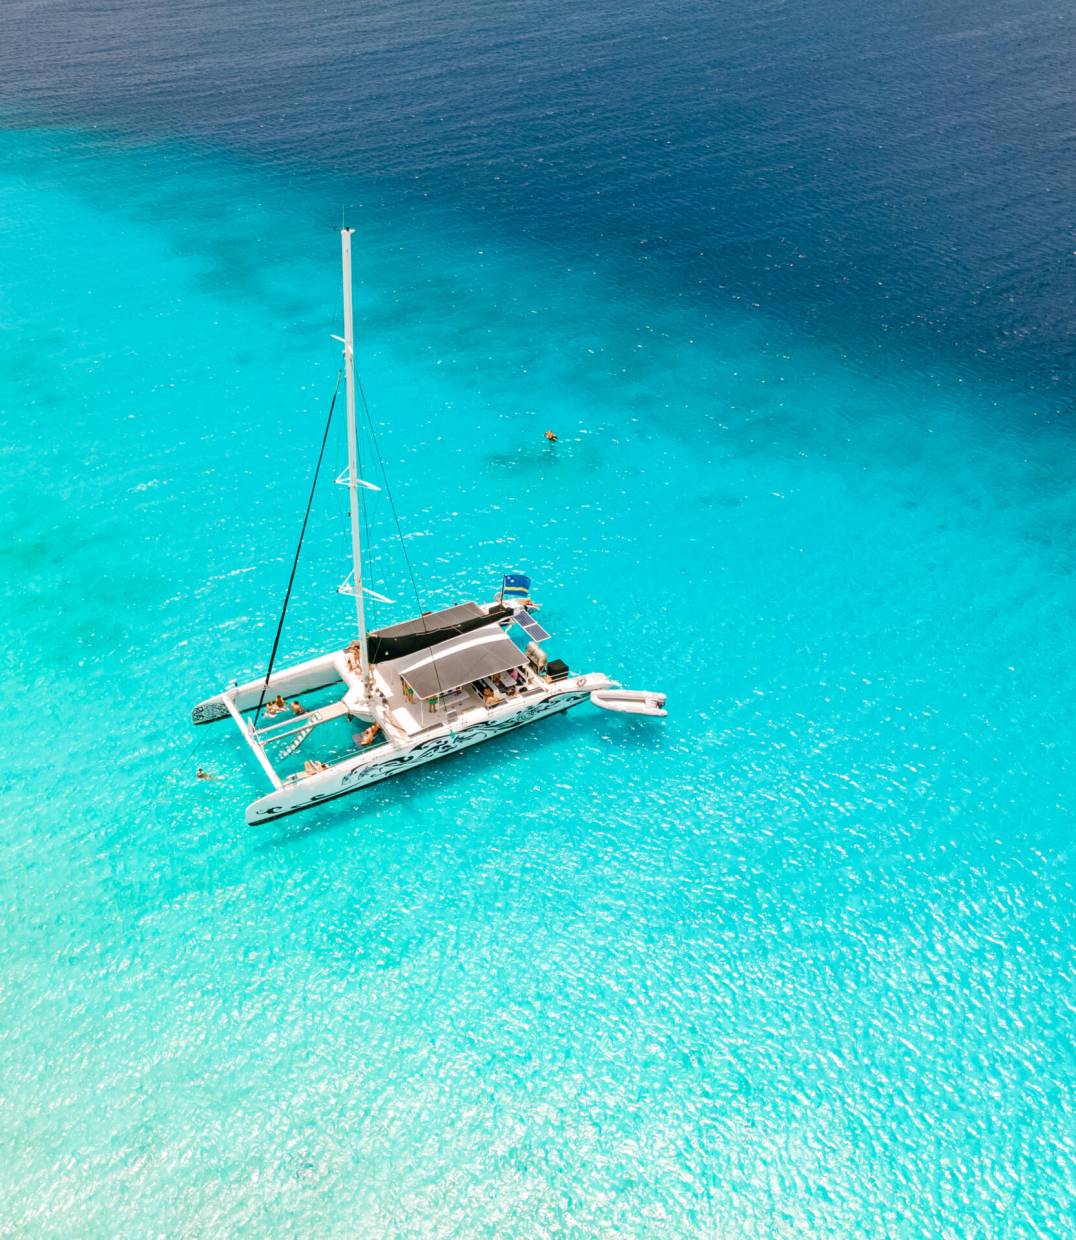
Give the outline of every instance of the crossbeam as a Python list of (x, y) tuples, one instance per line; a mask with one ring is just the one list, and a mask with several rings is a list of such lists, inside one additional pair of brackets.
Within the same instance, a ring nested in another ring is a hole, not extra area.
[(255, 734), (259, 739), (278, 741), (304, 729), (314, 727), (344, 716), (349, 713), (345, 701), (338, 701), (298, 716), (290, 714), (284, 719), (257, 730)]
[(243, 718), (237, 707), (232, 693), (224, 693), (223, 698), (225, 705), (251, 750), (273, 785), (278, 790), (283, 786), (283, 782), (277, 774), (254, 733), (252, 727)]

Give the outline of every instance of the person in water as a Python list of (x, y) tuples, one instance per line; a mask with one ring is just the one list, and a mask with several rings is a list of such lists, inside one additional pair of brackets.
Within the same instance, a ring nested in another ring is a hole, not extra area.
[(219, 777), (206, 771), (199, 765), (196, 772), (196, 778), (200, 780), (213, 780)]
[(543, 433), (545, 438), (549, 443), (554, 443), (558, 441), (557, 435), (552, 430), (547, 430)]
[(274, 716), (286, 709), (287, 705), (282, 695), (278, 694), (276, 698), (271, 700), (266, 707), (266, 714), (269, 716)]
[(299, 701), (295, 700), (290, 703), (290, 709), (293, 715), (299, 716), (305, 714), (305, 709)]

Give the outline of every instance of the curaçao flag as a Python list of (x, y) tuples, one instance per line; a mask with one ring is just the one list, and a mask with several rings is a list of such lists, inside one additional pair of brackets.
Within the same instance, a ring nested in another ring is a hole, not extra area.
[(505, 573), (503, 578), (501, 595), (502, 599), (524, 599), (529, 597), (531, 580), (528, 576), (514, 573)]

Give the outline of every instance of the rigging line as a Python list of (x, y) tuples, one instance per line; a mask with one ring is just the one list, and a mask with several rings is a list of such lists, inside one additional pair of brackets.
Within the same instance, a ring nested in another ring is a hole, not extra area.
[(377, 439), (361, 379), (356, 374), (356, 385), (360, 394), (367, 423), (370, 430), (371, 439), (378, 461), (385, 487), (385, 492), (389, 502), (397, 533), (401, 546), (416, 603), (421, 612), (421, 601), (416, 581), (404, 538), (401, 525)]
[[(371, 532), (369, 510), (369, 501), (360, 494), (360, 517), (363, 523), (365, 537), (362, 546), (365, 553), (364, 557), (366, 564), (372, 568), (371, 553), (373, 545), (371, 538)], [(364, 477), (362, 463), (360, 435), (356, 432), (356, 463), (359, 478)]]
[(257, 725), (258, 718), (264, 702), (276, 657), (295, 578), (299, 559), (316, 489), (343, 372), (339, 370), (327, 418), (296, 550), (266, 674), (261, 693), (254, 715), (253, 726)]
[[(363, 523), (362, 552), (364, 579), (367, 571), (372, 565), (370, 549), (372, 545), (372, 528), (370, 518), (370, 501), (360, 496), (360, 518)], [(345, 495), (340, 502), (340, 511), (346, 521), (349, 511), (349, 498)], [(362, 476), (361, 456), (356, 445), (356, 460), (358, 475)]]
[[(356, 383), (361, 399), (371, 439), (378, 461), (398, 536), (423, 628), (424, 634), (429, 632), (427, 617), (423, 613), (422, 604), (409, 554), (407, 549), (394, 499), (365, 394), (360, 375), (356, 374)], [(443, 690), (436, 659), (433, 666), (440, 696)]]

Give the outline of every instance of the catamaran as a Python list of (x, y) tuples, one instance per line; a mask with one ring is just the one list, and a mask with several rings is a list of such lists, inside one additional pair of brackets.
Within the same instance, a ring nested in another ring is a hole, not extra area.
[(343, 366), (347, 419), (347, 466), (336, 480), (349, 492), (352, 569), (340, 592), (354, 597), (357, 638), (341, 649), (277, 670), (276, 655), (332, 418), (331, 408), (267, 673), (245, 683), (232, 685), (194, 707), (191, 718), (196, 725), (231, 718), (272, 787), (246, 808), (246, 822), (256, 824), (317, 806), (418, 766), (587, 702), (610, 712), (666, 716), (664, 693), (626, 690), (602, 673), (575, 674), (562, 659), (550, 659), (543, 647), (550, 635), (535, 618), (530, 577), (514, 572), (504, 574), (495, 598), (486, 604), (469, 601), (367, 632), (365, 597), (387, 604), (390, 600), (364, 584), (362, 532), (364, 495), (382, 489), (359, 475), (351, 252), (352, 229), (341, 228), (343, 301)]

